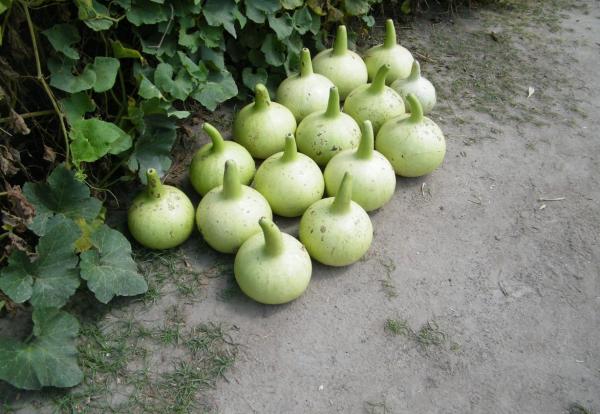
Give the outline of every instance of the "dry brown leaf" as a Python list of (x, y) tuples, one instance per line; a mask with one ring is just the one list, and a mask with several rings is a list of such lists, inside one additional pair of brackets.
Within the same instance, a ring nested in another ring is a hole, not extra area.
[(12, 176), (16, 174), (19, 170), (18, 164), (20, 163), (20, 155), (18, 151), (14, 148), (9, 146), (0, 146), (0, 170), (4, 176)]
[(18, 217), (22, 219), (28, 224), (32, 219), (35, 214), (35, 209), (33, 206), (26, 198), (23, 194), (21, 189), (19, 185), (11, 186), (10, 184), (6, 183), (5, 187), (7, 192), (7, 197), (10, 202), (12, 206), (12, 213)]
[(55, 159), (56, 159), (56, 153), (52, 148), (45, 145), (44, 146), (44, 150), (43, 159), (52, 163), (54, 163)]
[(23, 117), (11, 108), (9, 115), (9, 125), (14, 132), (18, 134), (24, 135), (28, 135), (32, 131), (28, 127)]

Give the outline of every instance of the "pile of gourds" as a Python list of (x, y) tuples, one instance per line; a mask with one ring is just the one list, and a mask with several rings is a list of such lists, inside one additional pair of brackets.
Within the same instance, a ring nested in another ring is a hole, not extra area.
[[(140, 244), (153, 249), (166, 249), (180, 245), (191, 235), (195, 223), (206, 242), (221, 253), (235, 253), (234, 273), (241, 290), (254, 300), (267, 304), (281, 304), (296, 299), (307, 289), (312, 270), (311, 258), (329, 266), (346, 266), (359, 260), (369, 249), (373, 236), (373, 227), (367, 212), (380, 208), (390, 200), (395, 190), (396, 176), (415, 177), (430, 173), (440, 165), (445, 155), (445, 139), (439, 127), (425, 115), (436, 103), (435, 89), (430, 82), (421, 76), (419, 64), (407, 49), (397, 44), (394, 23), (388, 19), (384, 44), (368, 49), (364, 59), (348, 49), (346, 27), (339, 26), (333, 47), (319, 53), (312, 61), (308, 49), (302, 49), (300, 72), (284, 80), (277, 90), (278, 103), (271, 101), (267, 89), (259, 83), (255, 90), (255, 100), (236, 114), (233, 125), (233, 141), (226, 141), (214, 127), (207, 123), (202, 128), (213, 140), (198, 150), (191, 163), (189, 174), (192, 185), (202, 198), (196, 210), (186, 195), (177, 188), (162, 184), (153, 168), (147, 171), (148, 187), (134, 199), (128, 214), (129, 231)], [(299, 240), (280, 231), (272, 220), (273, 213), (286, 217), (300, 217)], [(256, 170), (255, 159), (265, 159)], [(340, 100), (345, 101), (341, 112)]]

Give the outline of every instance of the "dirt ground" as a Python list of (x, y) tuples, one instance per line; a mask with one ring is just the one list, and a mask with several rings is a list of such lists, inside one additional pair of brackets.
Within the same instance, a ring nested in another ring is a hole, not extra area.
[[(600, 413), (600, 138), (600, 2), (592, 1), (549, 1), (528, 11), (481, 9), (458, 18), (423, 18), (399, 30), (399, 39), (421, 60), (423, 72), (438, 88), (439, 104), (430, 116), (445, 131), (448, 149), (444, 166), (425, 178), (399, 180), (394, 200), (372, 216), (376, 236), (367, 257), (353, 266), (337, 269), (315, 264), (313, 278), (305, 296), (285, 306), (261, 306), (242, 296), (232, 281), (229, 257), (214, 253), (195, 235), (182, 249), (187, 267), (212, 270), (217, 262), (224, 270), (214, 277), (205, 277), (193, 301), (174, 293), (157, 294), (149, 304), (122, 302), (103, 317), (117, 319), (126, 313), (136, 322), (150, 327), (164, 323), (170, 309), (177, 309), (180, 324), (188, 327), (209, 322), (226, 324), (231, 341), (238, 344), (235, 361), (229, 364), (215, 387), (201, 393), (201, 406), (189, 412), (248, 413)], [(151, 370), (167, 373), (173, 364), (174, 348), (154, 348)], [(55, 409), (36, 396), (24, 395), (25, 405), (14, 404), (15, 412), (51, 412)], [(134, 386), (116, 376), (110, 376), (111, 406), (129, 397), (117, 390)], [(95, 397), (88, 397), (76, 406), (79, 412), (109, 412), (94, 405)], [(277, 219), (282, 228), (297, 236), (297, 220)], [(146, 411), (131, 404), (129, 412)]]

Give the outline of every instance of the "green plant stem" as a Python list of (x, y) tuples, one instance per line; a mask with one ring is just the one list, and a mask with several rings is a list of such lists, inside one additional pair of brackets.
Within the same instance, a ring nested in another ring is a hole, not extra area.
[(41, 63), (36, 36), (35, 29), (30, 15), (28, 5), (22, 1), (20, 3), (23, 8), (31, 38), (35, 61), (36, 69), (36, 78), (40, 83), (45, 91), (59, 120), (60, 127), (65, 141), (65, 167), (70, 170), (70, 154), (69, 139), (65, 123), (64, 115), (60, 109), (52, 91), (46, 81), (42, 72)]
[(0, 192), (0, 196), (7, 196), (8, 192)]
[[(44, 111), (28, 112), (30, 113), (19, 114), (21, 118), (25, 119), (39, 117), (55, 114), (55, 110), (42, 110)], [(10, 121), (12, 117), (3, 117), (5, 118), (0, 118), (0, 123), (5, 123)]]

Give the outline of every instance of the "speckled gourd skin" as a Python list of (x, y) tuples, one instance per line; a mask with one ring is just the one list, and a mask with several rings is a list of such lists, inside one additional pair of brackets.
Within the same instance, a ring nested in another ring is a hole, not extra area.
[(374, 144), (373, 130), (370, 121), (365, 121), (363, 125), (363, 135), (358, 149), (343, 151), (331, 159), (324, 172), (327, 193), (330, 197), (336, 195), (345, 173), (349, 173), (353, 176), (352, 191), (352, 200), (359, 204), (366, 211), (373, 211), (385, 205), (393, 196), (396, 184), (396, 177), (392, 164), (380, 153), (373, 150)]
[(324, 167), (334, 155), (344, 150), (356, 148), (360, 140), (361, 135), (359, 126), (351, 116), (340, 111), (337, 87), (333, 87), (330, 91), (329, 103), (327, 109), (323, 111), (311, 114), (301, 121), (296, 132), (296, 140), (299, 151), (307, 155), (315, 161), (319, 166)]
[(309, 207), (302, 217), (299, 228), (299, 237), (312, 258), (324, 264), (332, 266), (346, 266), (359, 260), (368, 250), (371, 244), (373, 236), (372, 224), (368, 215), (361, 206), (351, 200), (352, 186), (351, 176), (346, 174), (336, 197), (332, 197), (320, 200)]
[(292, 75), (284, 80), (279, 86), (277, 90), (277, 101), (289, 109), (294, 115), (298, 123), (308, 115), (314, 112), (325, 110), (328, 103), (329, 89), (334, 86), (332, 82), (324, 76), (313, 72), (309, 49), (304, 48), (301, 53), (300, 73)]
[(198, 228), (206, 242), (217, 251), (224, 253), (233, 253), (251, 236), (261, 230), (258, 222), (261, 217), (272, 218), (272, 213), (269, 205), (262, 195), (252, 188), (240, 184), (237, 169), (233, 161), (227, 161), (224, 176), (224, 184), (212, 190), (203, 197), (196, 212), (196, 220)]
[(356, 122), (360, 124), (367, 120), (371, 121), (375, 133), (377, 133), (380, 127), (388, 120), (405, 113), (405, 106), (402, 97), (389, 87), (385, 85), (385, 80), (390, 69), (390, 65), (384, 65), (380, 69), (372, 84), (362, 85), (350, 93), (345, 102), (344, 107), (344, 111), (348, 114), (353, 117)]
[(175, 247), (187, 240), (193, 231), (194, 223), (194, 207), (185, 193), (174, 187), (162, 184), (155, 170), (150, 168), (147, 173), (148, 181), (148, 188), (135, 197), (128, 211), (128, 225), (130, 233), (139, 243), (147, 248), (161, 250)]
[(270, 219), (263, 218), (259, 221), (263, 231), (252, 236), (242, 245), (236, 255), (234, 266), (234, 272), (236, 280), (241, 290), (252, 299), (263, 304), (282, 304), (294, 300), (303, 294), (307, 288), (311, 278), (312, 270), (312, 265), (310, 257), (304, 246), (292, 236), (281, 232)]
[(368, 70), (369, 80), (374, 79), (380, 67), (386, 64), (390, 64), (390, 73), (386, 81), (388, 85), (398, 79), (403, 79), (409, 76), (414, 58), (410, 52), (396, 42), (396, 34), (394, 25), (392, 19), (386, 20), (386, 29), (385, 40), (383, 44), (370, 48), (365, 54), (365, 62)]
[(235, 117), (233, 125), (233, 136), (234, 140), (248, 150), (254, 158), (264, 159), (278, 152), (283, 151), (285, 143), (285, 137), (289, 134), (295, 132), (297, 125), (295, 118), (291, 111), (281, 104), (271, 101), (267, 90), (263, 84), (257, 84), (255, 90), (255, 102), (246, 105)]
[(396, 174), (406, 177), (416, 177), (428, 174), (435, 170), (443, 161), (446, 150), (445, 139), (443, 133), (437, 124), (428, 118), (423, 116), (418, 99), (410, 93), (407, 98), (412, 110), (411, 114), (402, 116), (388, 121), (381, 129), (376, 138), (376, 149), (386, 156), (394, 168)]
[(297, 152), (294, 137), (290, 134), (286, 139), (286, 146), (285, 151), (273, 155), (263, 162), (258, 169), (252, 186), (265, 197), (275, 214), (286, 217), (296, 217), (302, 215), (311, 204), (322, 198), (324, 191), (324, 181), (322, 173), (318, 166), (312, 159), (305, 155)]
[(340, 97), (343, 101), (350, 92), (360, 85), (367, 83), (368, 75), (366, 65), (360, 56), (347, 48), (347, 34), (345, 25), (339, 25), (337, 31), (336, 37), (333, 47), (322, 51), (315, 56), (312, 62), (314, 71), (328, 78), (338, 88)]
[(422, 106), (423, 114), (428, 114), (432, 110), (436, 103), (436, 92), (434, 87), (430, 81), (421, 76), (420, 65), (415, 59), (410, 76), (406, 79), (399, 79), (392, 83), (391, 88), (395, 90), (404, 100), (407, 112), (411, 112), (409, 106), (405, 98), (411, 93), (417, 97)]

